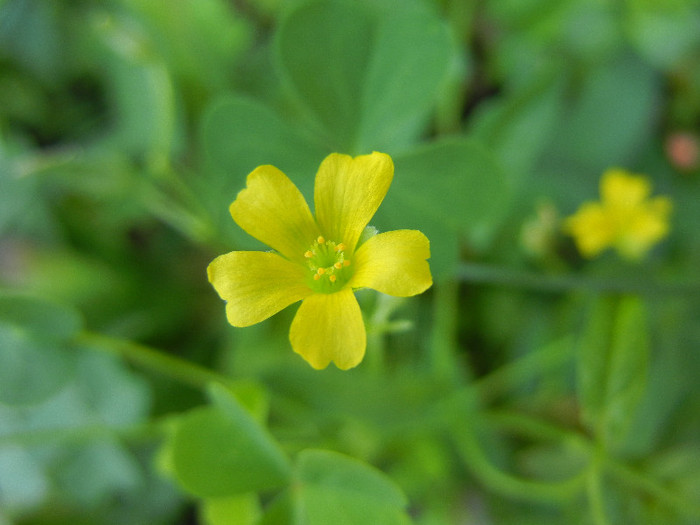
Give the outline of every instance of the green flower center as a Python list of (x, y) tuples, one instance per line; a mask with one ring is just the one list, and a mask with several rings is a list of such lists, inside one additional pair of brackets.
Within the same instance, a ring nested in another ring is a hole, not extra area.
[(320, 235), (304, 254), (310, 271), (309, 286), (318, 293), (334, 293), (344, 288), (352, 275), (353, 271), (350, 260), (346, 258), (345, 252), (347, 248), (345, 244), (327, 240)]

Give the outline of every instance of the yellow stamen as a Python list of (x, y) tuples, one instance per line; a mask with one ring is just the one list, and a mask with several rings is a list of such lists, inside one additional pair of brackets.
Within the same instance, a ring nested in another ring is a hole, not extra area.
[(313, 278), (315, 279), (313, 280), (319, 280), (321, 276), (318, 274), (314, 274)]
[(309, 258), (313, 257), (313, 252), (311, 250), (307, 250), (304, 254), (304, 257)]
[(351, 264), (350, 260), (347, 260), (347, 259), (343, 261), (343, 266), (347, 266), (346, 267), (350, 265)]
[(333, 267), (334, 266), (337, 269), (341, 269), (343, 265), (339, 260), (338, 262), (334, 263)]
[(337, 245), (335, 249), (337, 251), (344, 251), (346, 248), (347, 247), (343, 244), (345, 243), (341, 243)]
[(326, 270), (324, 269), (326, 268), (319, 267), (317, 270), (317, 275), (319, 275), (319, 276), (324, 274)]
[(329, 280), (333, 283), (335, 282), (337, 278), (335, 274), (334, 276), (333, 274), (329, 276)]
[(317, 242), (320, 244), (324, 244), (325, 242), (325, 240), (323, 236), (320, 236), (317, 238)]

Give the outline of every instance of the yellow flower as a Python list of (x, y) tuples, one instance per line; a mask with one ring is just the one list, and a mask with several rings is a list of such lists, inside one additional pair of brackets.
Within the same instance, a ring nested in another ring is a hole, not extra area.
[(421, 293), (431, 286), (432, 278), (427, 260), (430, 256), (429, 241), (420, 231), (400, 230), (377, 234), (360, 244), (360, 237), (385, 196), (393, 177), (393, 162), (387, 154), (375, 153), (353, 158), (347, 155), (331, 154), (323, 160), (316, 176), (314, 193), (315, 219), (299, 190), (284, 173), (270, 165), (260, 166), (248, 175), (246, 188), (239, 193), (229, 208), (234, 221), (249, 234), (273, 248), (275, 252), (235, 251), (218, 257), (208, 267), (208, 278), (222, 299), (227, 301), (226, 312), (229, 323), (238, 327), (250, 326), (262, 321), (295, 302), (302, 301), (291, 325), (290, 338), (292, 348), (316, 369), (325, 368), (332, 360), (340, 369), (350, 369), (362, 361), (366, 346), (366, 335), (360, 307), (353, 293), (354, 289), (368, 287), (390, 295), (405, 297)]
[(656, 243), (668, 234), (671, 203), (667, 197), (648, 198), (651, 191), (651, 185), (646, 177), (629, 173), (621, 169), (609, 169), (602, 176), (600, 186), (601, 202), (588, 202), (583, 204), (575, 214), (567, 219), (564, 226), (565, 230), (573, 236), (579, 250), (585, 257), (593, 257), (609, 247), (614, 247), (623, 256), (629, 259), (640, 259)]

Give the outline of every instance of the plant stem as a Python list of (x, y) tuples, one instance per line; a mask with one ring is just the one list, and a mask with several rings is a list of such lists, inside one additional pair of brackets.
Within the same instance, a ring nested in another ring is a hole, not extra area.
[(433, 313), (433, 324), (430, 342), (430, 368), (435, 377), (455, 379), (459, 372), (455, 358), (456, 349), (454, 339), (457, 331), (458, 321), (457, 317), (459, 290), (457, 283), (450, 280), (434, 282)]
[(603, 494), (602, 479), (602, 474), (600, 466), (601, 462), (600, 455), (602, 451), (595, 451), (596, 457), (587, 473), (586, 482), (586, 489), (589, 502), (592, 520), (595, 525), (611, 525), (607, 516)]
[(670, 507), (680, 514), (686, 516), (700, 519), (700, 506), (694, 504), (687, 498), (680, 497), (677, 493), (665, 487), (654, 479), (622, 463), (614, 461), (609, 458), (604, 466), (609, 473), (616, 477), (623, 483), (644, 492)]
[(175, 356), (166, 353), (160, 350), (127, 340), (119, 339), (104, 335), (90, 332), (84, 332), (77, 337), (77, 343), (91, 349), (102, 350), (119, 355), (136, 365), (197, 388), (204, 388), (211, 382), (216, 382), (227, 384), (231, 382), (230, 378)]
[(456, 449), (475, 477), (491, 489), (501, 494), (522, 500), (533, 501), (559, 502), (571, 499), (582, 490), (587, 474), (586, 468), (581, 473), (560, 481), (532, 481), (504, 472), (493, 464), (479, 443), (474, 427), (474, 420), (469, 417), (470, 421), (463, 421), (452, 425)]
[(517, 388), (538, 376), (543, 376), (548, 372), (561, 366), (574, 356), (574, 341), (572, 337), (565, 337), (547, 345), (540, 349), (501, 367), (476, 380), (468, 387), (477, 390), (482, 400), (489, 401), (508, 390)]
[(632, 293), (652, 295), (657, 294), (700, 295), (700, 282), (654, 282), (644, 278), (634, 279), (619, 277), (607, 279), (590, 278), (571, 275), (545, 275), (492, 266), (469, 263), (462, 263), (457, 269), (457, 278), (462, 281), (528, 289), (545, 292), (560, 293), (575, 291)]

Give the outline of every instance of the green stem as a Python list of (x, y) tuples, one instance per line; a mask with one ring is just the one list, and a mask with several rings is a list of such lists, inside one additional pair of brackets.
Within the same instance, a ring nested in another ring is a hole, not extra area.
[(664, 294), (695, 295), (700, 294), (700, 282), (654, 282), (644, 278), (634, 279), (619, 277), (612, 279), (599, 279), (570, 275), (545, 275), (471, 263), (462, 263), (457, 269), (457, 278), (462, 281), (500, 286), (530, 289), (545, 292), (563, 293), (573, 291), (634, 293), (639, 294)]
[(433, 299), (434, 313), (430, 344), (430, 367), (435, 377), (454, 378), (458, 377), (458, 367), (456, 361), (456, 346), (454, 340), (458, 325), (457, 313), (458, 309), (459, 288), (456, 282), (448, 280), (433, 283), (434, 295)]
[(600, 455), (602, 451), (596, 451), (596, 457), (587, 473), (586, 484), (586, 488), (591, 514), (592, 522), (596, 525), (610, 525), (605, 508), (605, 503), (603, 495), (601, 464), (601, 460)]
[(30, 430), (0, 435), (0, 446), (8, 444), (27, 446), (42, 445), (49, 443), (69, 442), (73, 444), (79, 444), (101, 438), (112, 438), (116, 435), (123, 439), (131, 441), (146, 441), (163, 437), (166, 433), (169, 422), (168, 417), (157, 420), (123, 426), (111, 426), (102, 424), (62, 428), (51, 428)]
[(544, 421), (534, 418), (526, 414), (509, 410), (492, 410), (485, 414), (485, 419), (488, 423), (501, 429), (516, 432), (521, 436), (527, 437), (539, 441), (565, 441), (568, 443), (575, 443), (584, 451), (589, 452), (592, 447), (591, 442), (583, 435), (575, 431)]
[(675, 492), (665, 487), (654, 479), (642, 473), (635, 470), (627, 465), (608, 459), (604, 466), (607, 471), (626, 486), (635, 488), (650, 495), (682, 515), (700, 520), (700, 506), (693, 503), (687, 499), (680, 496)]
[(167, 354), (162, 351), (135, 342), (115, 338), (101, 334), (84, 332), (78, 336), (76, 342), (90, 348), (117, 354), (136, 365), (197, 388), (205, 388), (210, 382), (216, 382), (227, 384), (231, 382), (229, 378), (183, 359)]
[(527, 480), (507, 473), (501, 470), (492, 463), (479, 443), (474, 429), (473, 421), (463, 421), (453, 426), (457, 450), (460, 455), (475, 477), (492, 490), (501, 494), (518, 499), (530, 501), (559, 502), (571, 499), (582, 490), (587, 474), (587, 469), (576, 475), (567, 479), (551, 482)]
[(574, 352), (574, 342), (572, 337), (564, 337), (540, 349), (499, 368), (488, 374), (474, 381), (468, 388), (478, 391), (482, 400), (489, 401), (506, 392), (519, 387), (539, 376), (543, 376), (549, 371), (559, 368), (569, 360), (573, 358)]

